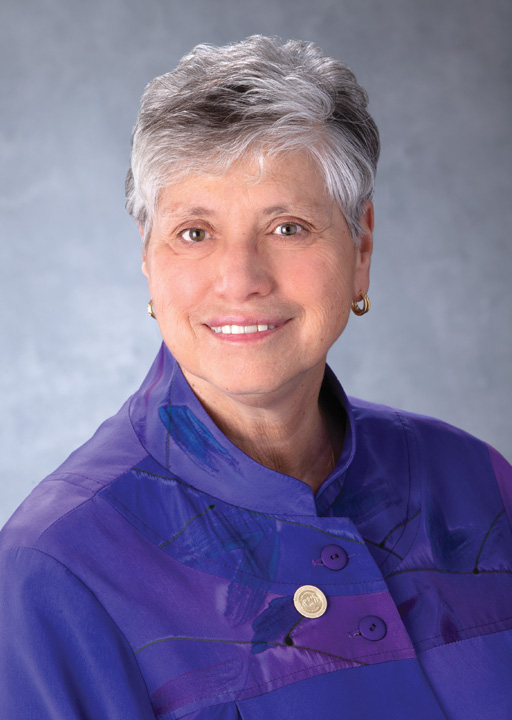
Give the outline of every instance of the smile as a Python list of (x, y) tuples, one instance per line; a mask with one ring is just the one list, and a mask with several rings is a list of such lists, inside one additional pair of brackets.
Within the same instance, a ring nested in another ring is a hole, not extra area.
[(266, 324), (257, 324), (253, 325), (234, 325), (214, 326), (210, 326), (210, 329), (217, 334), (245, 334), (263, 332), (276, 328), (276, 325)]

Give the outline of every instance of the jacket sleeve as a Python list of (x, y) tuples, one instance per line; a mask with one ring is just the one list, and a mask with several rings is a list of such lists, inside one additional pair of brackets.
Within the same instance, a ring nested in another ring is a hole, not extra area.
[(4, 551), (0, 562), (0, 717), (24, 720), (107, 720), (155, 720), (143, 678), (131, 648), (119, 628), (97, 599), (77, 577), (52, 557), (30, 547)]

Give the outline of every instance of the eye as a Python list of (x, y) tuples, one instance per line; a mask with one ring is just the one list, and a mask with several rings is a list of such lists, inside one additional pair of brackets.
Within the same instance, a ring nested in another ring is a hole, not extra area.
[(195, 243), (200, 242), (206, 239), (207, 233), (204, 229), (200, 228), (189, 228), (180, 233), (180, 235), (184, 240)]
[(286, 237), (290, 237), (299, 233), (305, 229), (297, 223), (293, 222), (286, 222), (280, 224), (275, 228), (274, 233)]

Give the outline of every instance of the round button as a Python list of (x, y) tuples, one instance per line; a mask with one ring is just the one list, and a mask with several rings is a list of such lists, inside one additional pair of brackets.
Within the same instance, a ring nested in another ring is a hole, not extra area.
[(366, 616), (359, 622), (359, 629), (363, 637), (372, 641), (378, 641), (385, 637), (387, 631), (387, 627), (384, 621), (380, 618), (376, 616)]
[(328, 568), (332, 570), (339, 570), (344, 568), (348, 562), (348, 556), (345, 550), (341, 547), (337, 545), (326, 545), (321, 552), (321, 559), (323, 564)]
[(322, 616), (325, 612), (327, 608), (327, 600), (323, 592), (317, 587), (310, 585), (305, 585), (298, 588), (294, 595), (294, 604), (299, 613), (305, 617), (312, 618), (316, 618)]

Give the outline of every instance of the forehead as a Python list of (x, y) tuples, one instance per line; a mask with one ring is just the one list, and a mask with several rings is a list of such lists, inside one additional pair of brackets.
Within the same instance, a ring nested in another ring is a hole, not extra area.
[(218, 208), (245, 205), (252, 210), (263, 210), (270, 215), (287, 211), (291, 208), (298, 208), (311, 213), (324, 213), (331, 210), (333, 203), (326, 189), (324, 181), (316, 163), (312, 161), (306, 152), (264, 158), (251, 156), (236, 162), (223, 174), (195, 171), (164, 188), (160, 193), (158, 205), (158, 214), (173, 215), (188, 211), (201, 211), (200, 214), (214, 214)]

